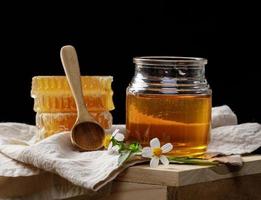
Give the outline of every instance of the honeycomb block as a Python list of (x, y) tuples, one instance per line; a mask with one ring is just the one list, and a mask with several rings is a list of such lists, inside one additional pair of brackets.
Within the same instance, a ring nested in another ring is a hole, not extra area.
[[(45, 138), (56, 133), (64, 131), (70, 131), (76, 120), (77, 114), (78, 113), (36, 113), (36, 125), (39, 129), (40, 131), (41, 139)], [(102, 112), (92, 112), (90, 113), (96, 120), (104, 129), (110, 129), (112, 125), (112, 116), (110, 112), (109, 111), (106, 111)]]
[[(45, 112), (49, 113), (56, 112), (76, 112), (76, 107), (75, 102), (73, 97), (69, 95), (59, 95), (55, 96), (47, 95), (38, 95), (34, 100), (34, 111), (37, 112)], [(86, 96), (84, 96), (84, 100), (88, 109), (88, 111), (93, 112), (109, 111), (114, 109), (114, 106), (112, 100), (112, 95), (100, 94), (95, 94), (91, 95), (89, 94)]]
[[(75, 104), (69, 85), (65, 76), (36, 76), (32, 78), (32, 83), (31, 96), (35, 99), (34, 106), (34, 111), (39, 112), (46, 112), (50, 113), (55, 112), (76, 112)], [(113, 92), (111, 86), (112, 80), (113, 80), (112, 76), (81, 76), (83, 92), (85, 101), (89, 111), (98, 112), (105, 111), (109, 111), (114, 109), (113, 98), (112, 100)]]

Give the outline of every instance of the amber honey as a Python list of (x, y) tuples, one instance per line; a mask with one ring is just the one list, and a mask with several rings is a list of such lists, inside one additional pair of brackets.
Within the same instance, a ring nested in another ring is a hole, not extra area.
[(202, 154), (205, 152), (209, 139), (211, 116), (211, 95), (200, 95), (152, 94), (136, 94), (129, 92), (126, 98), (126, 105), (127, 109), (126, 118), (127, 140), (136, 141), (140, 142), (142, 146), (149, 146), (149, 143), (152, 138), (157, 137), (161, 141), (162, 145), (169, 142), (173, 144), (174, 148), (170, 154), (177, 156), (197, 156)]

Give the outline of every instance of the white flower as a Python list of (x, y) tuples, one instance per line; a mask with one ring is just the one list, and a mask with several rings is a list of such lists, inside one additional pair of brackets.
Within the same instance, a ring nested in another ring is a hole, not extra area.
[(161, 147), (160, 146), (160, 142), (158, 138), (153, 138), (150, 142), (150, 147), (146, 147), (142, 149), (142, 156), (144, 157), (151, 158), (150, 165), (150, 167), (156, 167), (160, 164), (159, 163), (160, 160), (163, 165), (168, 165), (169, 163), (169, 162), (168, 158), (164, 155), (162, 155), (169, 152), (173, 149), (173, 145), (169, 143), (166, 144)]
[(112, 154), (117, 154), (119, 153), (120, 147), (119, 145), (114, 145), (113, 147), (113, 144), (112, 139), (117, 140), (115, 141), (120, 142), (124, 141), (124, 135), (118, 131), (120, 130), (118, 129), (117, 129), (110, 135), (106, 135), (103, 144), (105, 148), (107, 148), (109, 153)]
[(125, 138), (123, 134), (119, 132), (121, 130), (117, 129), (112, 133), (112, 138), (114, 138), (116, 140), (120, 142), (124, 141), (124, 137)]
[(115, 155), (119, 154), (120, 147), (117, 145), (113, 146), (112, 146), (108, 148), (108, 153), (111, 154), (117, 154)]

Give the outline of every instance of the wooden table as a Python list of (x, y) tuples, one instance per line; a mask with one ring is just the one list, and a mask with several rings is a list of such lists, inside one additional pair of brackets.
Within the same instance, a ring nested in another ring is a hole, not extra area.
[(261, 199), (261, 155), (252, 155), (243, 157), (244, 165), (242, 168), (229, 168), (224, 165), (216, 166), (177, 165), (171, 165), (167, 167), (159, 166), (161, 167), (155, 169), (151, 168), (147, 165), (143, 165), (131, 167), (121, 174), (113, 184), (111, 197), (103, 199), (112, 200), (175, 200), (218, 200), (222, 199), (231, 200), (251, 199), (256, 200)]
[[(98, 200), (235, 200), (261, 200), (261, 155), (243, 156), (244, 164), (243, 168), (229, 168), (224, 165), (216, 166), (177, 165), (172, 164), (168, 167), (160, 166), (157, 168), (150, 168), (148, 164), (130, 167), (117, 178), (112, 184), (112, 191), (109, 197), (102, 193), (92, 196), (92, 199)], [(3, 177), (0, 180), (0, 195), (8, 196), (17, 195), (21, 196), (38, 193), (50, 187), (48, 180), (45, 177), (45, 172), (39, 176), (13, 178)], [(60, 183), (66, 187), (73, 187), (68, 182), (57, 175), (53, 174), (53, 176), (48, 176), (58, 187)], [(69, 200), (82, 200), (91, 199), (86, 196), (77, 196)], [(110, 187), (106, 187), (109, 193)], [(14, 190), (17, 192), (13, 195)]]

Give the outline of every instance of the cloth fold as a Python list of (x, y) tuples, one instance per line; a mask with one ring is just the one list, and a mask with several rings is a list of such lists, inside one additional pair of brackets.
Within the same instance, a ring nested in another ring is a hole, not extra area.
[(237, 116), (236, 115), (227, 105), (222, 105), (224, 106), (213, 107), (212, 110), (212, 128), (215, 128), (223, 126), (234, 125), (238, 124)]
[(261, 147), (261, 125), (257, 123), (244, 123), (244, 124), (225, 126), (220, 127), (212, 129), (211, 133), (211, 137), (207, 152), (212, 153), (218, 152), (219, 153), (225, 155), (239, 154), (243, 154), (250, 153)]
[[(112, 155), (105, 151), (81, 152), (74, 149), (70, 140), (69, 132), (63, 132), (31, 145), (26, 145), (20, 142), (13, 143), (13, 139), (8, 140), (7, 138), (1, 136), (0, 143), (0, 152), (4, 155), (8, 155), (8, 157), (14, 160), (13, 164), (19, 164), (14, 161), (20, 161), (20, 167), (22, 167), (23, 163), (27, 163), (37, 168), (57, 174), (76, 185), (96, 191), (100, 189), (104, 185), (114, 179), (123, 169), (118, 167), (118, 159), (119, 155)], [(31, 168), (27, 173), (31, 176), (40, 172), (35, 170), (35, 168)], [(22, 134), (29, 126), (26, 125), (21, 125), (20, 129)], [(0, 168), (0, 175), (7, 175), (2, 166)], [(133, 164), (132, 163), (128, 163), (124, 168), (125, 168)], [(18, 169), (14, 174), (19, 174), (20, 168)], [(13, 124), (5, 124), (5, 126), (9, 126)], [(26, 167), (26, 166), (23, 166), (23, 170)], [(118, 173), (112, 173), (116, 171)]]
[[(41, 177), (44, 173), (46, 178), (52, 183), (59, 177), (75, 187), (74, 192), (69, 189), (66, 197), (71, 197), (83, 194), (90, 194), (90, 191), (97, 191), (105, 187), (120, 173), (126, 168), (130, 166), (143, 161), (141, 160), (132, 161), (123, 166), (118, 166), (118, 155), (110, 155), (107, 151), (79, 152), (72, 147), (70, 140), (69, 133), (65, 132), (54, 135), (39, 142), (36, 126), (29, 125), (18, 123), (0, 123), (0, 187), (1, 185), (1, 180), (5, 180), (6, 177)], [(261, 146), (260, 136), (261, 132), (260, 124), (252, 123), (237, 125), (237, 121), (236, 116), (228, 106), (223, 106), (212, 109), (212, 126), (217, 128), (212, 129), (212, 135), (210, 144), (208, 151), (211, 153), (219, 152), (225, 155), (249, 153)], [(60, 184), (62, 189), (64, 186), (61, 181), (52, 187), (45, 188), (43, 194), (50, 193), (49, 199), (58, 199), (64, 197), (64, 192), (59, 196), (57, 191), (63, 191), (56, 188)], [(121, 132), (125, 132), (125, 125), (114, 125), (113, 129), (119, 128)], [(238, 163), (238, 157), (234, 157), (234, 161)], [(225, 162), (229, 162), (229, 160), (222, 160)], [(26, 199), (35, 199), (29, 197)], [(0, 198), (2, 197), (0, 192)]]

